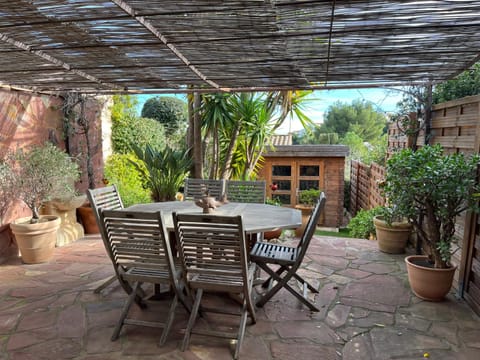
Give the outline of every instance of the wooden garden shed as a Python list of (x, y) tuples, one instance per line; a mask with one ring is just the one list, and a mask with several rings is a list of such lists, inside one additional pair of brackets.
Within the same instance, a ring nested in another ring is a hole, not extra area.
[[(349, 151), (348, 147), (343, 145), (278, 145), (263, 154), (264, 159), (263, 166), (259, 173), (259, 177), (267, 182), (267, 197), (279, 199), (285, 205), (294, 206), (298, 204), (298, 195), (300, 191), (314, 188), (325, 192), (327, 199), (325, 215), (320, 221), (319, 225), (326, 227), (337, 228), (342, 224), (343, 215), (345, 158)], [(276, 183), (277, 189), (273, 191), (271, 185)]]

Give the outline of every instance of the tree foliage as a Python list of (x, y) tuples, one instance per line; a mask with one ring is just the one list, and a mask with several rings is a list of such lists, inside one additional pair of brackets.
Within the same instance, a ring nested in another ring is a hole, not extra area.
[(125, 96), (115, 95), (113, 99), (112, 114), (112, 144), (114, 152), (125, 154), (131, 152), (134, 145), (144, 146), (148, 144), (155, 148), (163, 148), (166, 143), (166, 139), (165, 130), (162, 124), (153, 119), (145, 118), (141, 118), (136, 115), (135, 108), (137, 104), (136, 100), (132, 99), (132, 96), (127, 95)]
[(480, 63), (477, 63), (468, 70), (464, 71), (455, 78), (444, 82), (434, 87), (433, 94), (433, 103), (435, 104), (472, 95), (480, 94)]
[(269, 142), (270, 137), (285, 119), (294, 114), (310, 125), (311, 121), (302, 111), (308, 92), (302, 91), (292, 92), (254, 93), (214, 94), (203, 95), (200, 111), (203, 120), (202, 124), (205, 137), (206, 164), (205, 168), (210, 169), (209, 178), (226, 178), (247, 179), (254, 178), (258, 168), (258, 162), (265, 147)]
[(294, 143), (299, 144), (340, 144), (347, 145), (350, 150), (349, 159), (358, 160), (368, 164), (373, 161), (382, 164), (384, 161), (387, 146), (386, 123), (386, 115), (375, 110), (372, 103), (360, 101), (355, 101), (351, 104), (337, 102), (328, 108), (324, 123), (319, 126), (315, 125), (311, 126), (309, 132), (304, 132), (300, 135), (294, 136)]
[(360, 136), (365, 141), (371, 142), (377, 139), (384, 133), (387, 119), (385, 115), (375, 110), (371, 102), (359, 101), (352, 101), (352, 104), (337, 102), (329, 107), (326, 113), (324, 121), (320, 128), (319, 133), (337, 133), (340, 137), (344, 137), (347, 132), (353, 132)]
[(175, 97), (163, 96), (159, 96), (148, 99), (145, 103), (142, 109), (141, 114), (142, 117), (154, 119), (163, 124), (168, 134), (176, 132), (178, 130), (184, 130), (187, 123), (187, 103)]
[(39, 208), (44, 202), (56, 199), (69, 200), (76, 194), (74, 184), (78, 179), (80, 174), (78, 164), (65, 152), (51, 143), (47, 142), (43, 145), (34, 145), (27, 149), (17, 149), (17, 151), (8, 155), (6, 161), (11, 170), (9, 175), (16, 186), (16, 190), (15, 195), (17, 199), (21, 200), (29, 207), (32, 212), (32, 223), (38, 222), (39, 216)]

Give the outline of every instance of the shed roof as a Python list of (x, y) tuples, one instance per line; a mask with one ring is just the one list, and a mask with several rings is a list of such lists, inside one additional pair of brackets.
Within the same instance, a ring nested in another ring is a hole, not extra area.
[(351, 0), (345, 1), (279, 0), (40, 0), (0, 0), (0, 86), (26, 88), (38, 91), (78, 91), (86, 93), (139, 92), (151, 93), (201, 91), (251, 91), (293, 89), (314, 89), (395, 85), (442, 81), (453, 77), (477, 61), (480, 54), (480, 1), (415, 1)]
[(264, 152), (262, 155), (267, 158), (270, 157), (293, 157), (291, 158), (300, 157), (346, 157), (349, 153), (349, 147), (344, 145), (283, 145), (281, 146), (276, 146)]

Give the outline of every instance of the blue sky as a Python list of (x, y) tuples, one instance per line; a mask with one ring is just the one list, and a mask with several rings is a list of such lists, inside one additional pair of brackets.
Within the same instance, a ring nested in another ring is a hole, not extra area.
[[(311, 99), (306, 106), (305, 113), (316, 123), (321, 123), (323, 120), (323, 116), (329, 106), (338, 101), (346, 103), (350, 103), (355, 100), (361, 100), (370, 101), (374, 104), (378, 111), (385, 112), (391, 112), (395, 110), (397, 103), (402, 99), (402, 93), (398, 91), (375, 88), (370, 88), (366, 89), (332, 90), (313, 91)], [(277, 131), (278, 134), (287, 134), (289, 130), (294, 131), (302, 129), (298, 120), (294, 119), (290, 122), (288, 119)], [(144, 103), (147, 99), (158, 95), (138, 95), (139, 104), (138, 109), (139, 114)], [(186, 95), (175, 95), (185, 100), (186, 100)], [(160, 95), (163, 96), (170, 96), (168, 95)]]

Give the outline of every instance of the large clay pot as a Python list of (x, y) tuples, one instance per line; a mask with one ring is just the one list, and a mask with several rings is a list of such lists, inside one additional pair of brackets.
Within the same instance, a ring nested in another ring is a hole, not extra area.
[(302, 225), (299, 227), (295, 229), (295, 231), (296, 237), (300, 237), (303, 235), (311, 214), (313, 210), (313, 206), (304, 205), (300, 205), (300, 204), (295, 206), (296, 209), (301, 210), (302, 216)]
[(393, 222), (390, 224), (387, 223), (382, 216), (375, 216), (373, 220), (375, 226), (378, 245), (379, 250), (386, 253), (395, 254), (400, 254), (404, 252), (413, 226), (406, 221), (400, 222)]
[(82, 223), (84, 230), (86, 234), (97, 234), (100, 232), (97, 223), (95, 216), (94, 211), (90, 206), (84, 206), (77, 208), (77, 211)]
[(61, 222), (60, 218), (58, 216), (48, 215), (41, 215), (39, 223), (31, 224), (30, 221), (31, 217), (21, 218), (16, 220), (10, 224), (11, 229), (15, 237), (23, 262), (30, 264), (42, 263), (50, 260), (54, 252), (56, 240), (56, 234)]
[(409, 282), (412, 290), (416, 296), (422, 299), (430, 301), (441, 301), (447, 295), (451, 288), (456, 268), (456, 266), (451, 266), (450, 268), (444, 269), (433, 268), (433, 266), (428, 266), (427, 256), (419, 255), (413, 255), (405, 258)]

